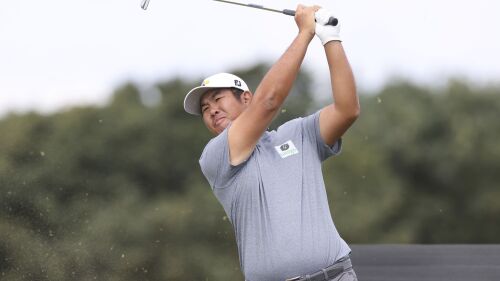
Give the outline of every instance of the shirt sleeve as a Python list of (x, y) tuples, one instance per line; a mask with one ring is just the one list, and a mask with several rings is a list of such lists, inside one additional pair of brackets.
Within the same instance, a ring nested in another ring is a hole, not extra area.
[(212, 189), (219, 188), (225, 188), (231, 185), (242, 166), (243, 163), (236, 166), (230, 164), (229, 148), (228, 143), (228, 130), (226, 129), (216, 137), (209, 141), (209, 142), (205, 147), (199, 160), (202, 172), (208, 181)]
[(319, 119), (320, 111), (319, 111), (302, 119), (302, 126), (303, 134), (304, 138), (312, 144), (316, 146), (319, 157), (323, 161), (330, 157), (338, 154), (341, 152), (342, 144), (342, 139), (340, 138), (336, 141), (334, 145), (332, 146), (327, 145), (322, 138), (320, 132)]

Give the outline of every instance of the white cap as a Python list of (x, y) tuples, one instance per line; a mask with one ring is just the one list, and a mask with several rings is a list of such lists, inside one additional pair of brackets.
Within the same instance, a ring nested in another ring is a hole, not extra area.
[(232, 74), (226, 73), (219, 73), (206, 78), (202, 83), (201, 86), (194, 88), (185, 96), (184, 103), (184, 108), (186, 112), (195, 115), (201, 115), (200, 100), (203, 94), (210, 89), (217, 88), (234, 88), (239, 89), (245, 91), (249, 91), (247, 84), (240, 78)]

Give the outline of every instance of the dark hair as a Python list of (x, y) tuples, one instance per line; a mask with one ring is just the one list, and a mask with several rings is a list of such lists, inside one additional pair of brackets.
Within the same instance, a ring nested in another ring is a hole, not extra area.
[(238, 101), (241, 95), (244, 91), (240, 89), (236, 88), (230, 88), (231, 91), (235, 97), (236, 99), (237, 97)]
[[(243, 92), (244, 94), (244, 91), (240, 89), (232, 87), (228, 88), (217, 88), (206, 91), (203, 95), (209, 92), (210, 91), (218, 91), (222, 89), (229, 89), (232, 93), (235, 98), (239, 101), (240, 101), (240, 97)], [(200, 112), (202, 107), (200, 103)], [(200, 99), (201, 101), (201, 98)]]

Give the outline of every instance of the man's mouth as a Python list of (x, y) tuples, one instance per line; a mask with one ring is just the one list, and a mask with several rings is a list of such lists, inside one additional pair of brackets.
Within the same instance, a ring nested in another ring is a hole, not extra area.
[(223, 117), (219, 117), (214, 120), (214, 125), (217, 126), (221, 124), (225, 118)]

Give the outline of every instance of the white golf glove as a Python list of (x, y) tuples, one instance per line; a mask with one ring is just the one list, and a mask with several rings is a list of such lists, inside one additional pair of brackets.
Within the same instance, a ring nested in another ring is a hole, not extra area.
[(335, 26), (329, 25), (325, 25), (328, 21), (330, 17), (334, 17), (332, 13), (324, 8), (320, 8), (315, 14), (316, 23), (315, 28), (315, 33), (321, 41), (323, 45), (331, 41), (341, 41), (339, 33), (340, 31), (340, 22)]

